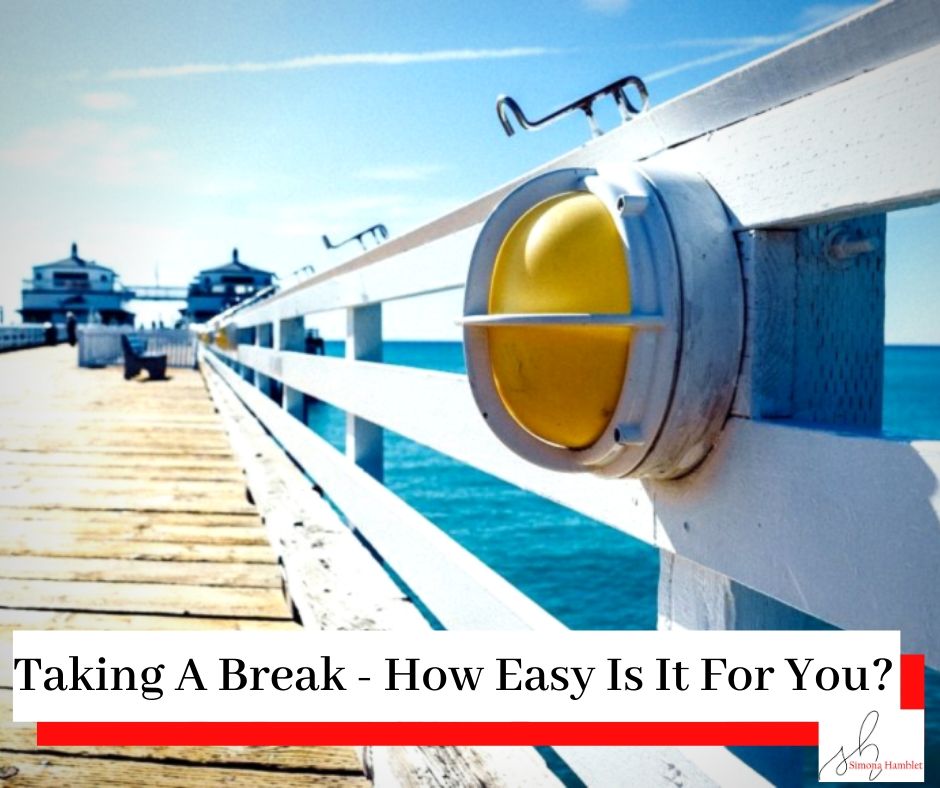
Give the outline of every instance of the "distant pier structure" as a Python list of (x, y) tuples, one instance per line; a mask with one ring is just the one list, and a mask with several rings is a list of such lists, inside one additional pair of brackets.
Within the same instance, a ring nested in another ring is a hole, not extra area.
[(134, 292), (123, 287), (118, 276), (113, 270), (98, 263), (79, 256), (77, 243), (72, 243), (69, 257), (60, 260), (33, 266), (32, 278), (23, 280), (21, 317), (24, 323), (65, 323), (68, 312), (73, 313), (80, 324), (98, 320), (105, 324), (133, 325), (134, 313), (125, 308), (126, 303), (134, 297)]
[(275, 275), (271, 272), (250, 266), (240, 261), (237, 247), (232, 252), (232, 259), (223, 265), (203, 270), (191, 281), (186, 296), (187, 306), (181, 313), (188, 322), (197, 323), (205, 322), (230, 307), (253, 296), (263, 289), (272, 285)]

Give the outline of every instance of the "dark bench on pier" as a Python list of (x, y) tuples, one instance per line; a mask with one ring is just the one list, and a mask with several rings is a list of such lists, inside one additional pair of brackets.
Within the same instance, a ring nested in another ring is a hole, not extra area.
[(128, 380), (134, 377), (143, 370), (147, 371), (150, 379), (161, 380), (166, 378), (167, 354), (146, 354), (146, 340), (124, 334), (121, 338), (124, 355), (124, 377)]

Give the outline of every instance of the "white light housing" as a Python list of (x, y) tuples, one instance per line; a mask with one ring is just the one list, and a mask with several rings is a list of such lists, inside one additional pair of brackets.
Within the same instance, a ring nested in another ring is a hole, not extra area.
[(563, 169), (536, 177), (514, 190), (496, 207), (483, 226), (473, 252), (465, 295), (464, 340), (468, 375), (478, 407), (497, 437), (517, 454), (541, 466), (563, 471), (588, 471), (612, 477), (676, 478), (695, 468), (709, 452), (729, 412), (739, 368), (744, 326), (743, 287), (733, 234), (722, 203), (700, 175), (631, 166), (603, 170)]

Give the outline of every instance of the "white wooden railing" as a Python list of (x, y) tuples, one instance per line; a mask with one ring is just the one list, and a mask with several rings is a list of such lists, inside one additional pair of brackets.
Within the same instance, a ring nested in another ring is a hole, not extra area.
[[(42, 324), (22, 324), (18, 325), (0, 326), (0, 352), (8, 350), (40, 346), (46, 344), (46, 327)], [(64, 327), (59, 325), (56, 329), (58, 342), (64, 339)]]
[[(255, 344), (205, 347), (204, 358), (444, 625), (451, 628), (538, 628), (562, 626), (382, 485), (382, 429), (388, 429), (616, 528), (661, 549), (660, 628), (798, 628), (814, 617), (841, 628), (900, 629), (905, 651), (926, 653), (928, 665), (940, 667), (940, 599), (934, 574), (940, 562), (940, 442), (891, 442), (878, 435), (881, 408), (884, 298), (884, 212), (940, 199), (940, 4), (934, 0), (885, 2), (662, 106), (544, 167), (599, 166), (644, 160), (703, 173), (725, 204), (737, 233), (748, 308), (744, 362), (732, 414), (715, 449), (696, 473), (674, 482), (613, 481), (541, 470), (518, 458), (494, 438), (479, 416), (464, 376), (381, 364), (382, 302), (464, 287), (471, 249), (485, 217), (513, 183), (334, 269), (292, 285), (257, 305), (224, 313), (210, 325), (217, 335), (254, 328)], [(349, 317), (345, 360), (303, 354), (304, 316), (344, 309)], [(345, 457), (309, 430), (298, 429), (304, 394), (324, 400), (348, 412)], [(586, 782), (601, 784), (616, 774), (624, 751), (558, 749)], [(830, 242), (840, 233), (863, 233), (873, 243), (848, 266), (832, 266)], [(281, 382), (282, 402), (270, 399), (272, 379)]]
[(166, 354), (168, 367), (193, 368), (196, 364), (196, 336), (190, 329), (169, 329), (165, 328), (138, 330), (125, 326), (88, 325), (78, 327), (79, 367), (100, 367), (121, 363), (123, 356), (121, 335), (130, 334), (146, 342), (146, 352)]

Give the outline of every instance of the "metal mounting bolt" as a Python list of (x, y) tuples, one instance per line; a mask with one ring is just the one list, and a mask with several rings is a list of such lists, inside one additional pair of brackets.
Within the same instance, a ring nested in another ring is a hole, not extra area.
[(636, 215), (642, 214), (647, 209), (648, 203), (646, 196), (641, 195), (623, 194), (617, 198), (616, 207), (621, 216)]
[(862, 255), (876, 251), (877, 246), (876, 242), (869, 238), (851, 238), (846, 232), (836, 232), (831, 238), (827, 246), (826, 252), (829, 258), (838, 263)]
[(639, 445), (643, 443), (642, 427), (637, 424), (620, 424), (615, 427), (613, 435), (615, 442), (621, 445)]

